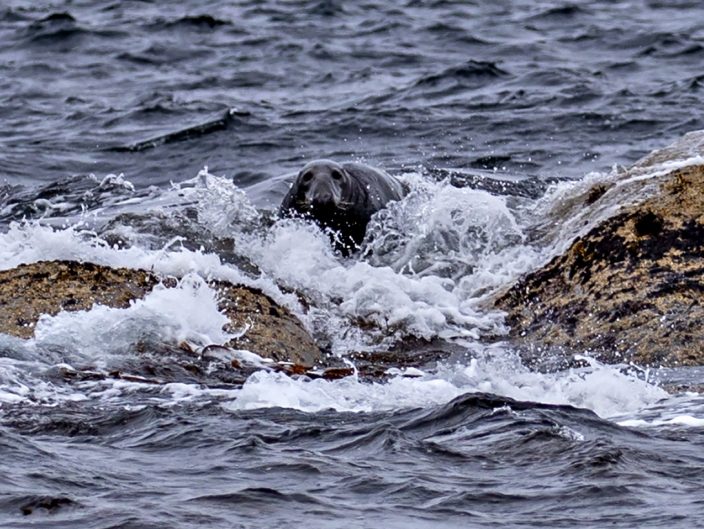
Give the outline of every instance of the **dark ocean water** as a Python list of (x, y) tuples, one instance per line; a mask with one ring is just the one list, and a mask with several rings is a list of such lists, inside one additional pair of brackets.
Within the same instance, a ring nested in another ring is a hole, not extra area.
[(288, 527), (291, 523), (322, 527), (697, 527), (703, 500), (701, 495), (704, 437), (669, 429), (654, 434), (620, 427), (578, 408), (520, 403), (475, 393), (429, 409), (381, 413), (355, 414), (322, 412), (311, 414), (282, 410), (268, 410), (224, 416), (216, 410), (186, 407), (173, 410), (149, 409), (106, 415), (79, 409), (54, 410), (49, 416), (27, 415), (6, 419), (2, 437), (4, 498), (0, 501), (5, 527)]
[(3, 177), (23, 183), (50, 182), (72, 175), (123, 173), (137, 185), (162, 184), (196, 172), (204, 165), (243, 184), (299, 168), (304, 158), (362, 158), (388, 169), (404, 166), (487, 168), (530, 174), (573, 177), (617, 163), (627, 164), (682, 133), (704, 127), (701, 113), (704, 52), (701, 3), (694, 1), (636, 1), (567, 3), (554, 1), (438, 2), (217, 2), (190, 1), (172, 5), (139, 1), (111, 2), (25, 2), (8, 0), (0, 10), (0, 109), (4, 124), (0, 147)]
[[(413, 170), (425, 176), (453, 169), (493, 175), (541, 190), (548, 181), (578, 181), (590, 172), (627, 164), (689, 131), (704, 128), (704, 3), (697, 1), (643, 0), (568, 2), (540, 0), (359, 2), (250, 0), (241, 2), (55, 1), (4, 0), (0, 7), (0, 222), (2, 269), (46, 255), (82, 257), (81, 237), (10, 222), (43, 218), (55, 226), (73, 223), (79, 213), (119, 203), (134, 212), (165, 199), (170, 183), (190, 180), (204, 167), (243, 188), (256, 206), (275, 205), (282, 195), (281, 177), (315, 158), (356, 159), (396, 172)], [(554, 378), (528, 374), (501, 385), (509, 372), (491, 366), (482, 379), (465, 360), (434, 378), (378, 384), (344, 383), (315, 386), (276, 378), (248, 380), (247, 392), (226, 381), (211, 385), (185, 380), (159, 386), (113, 381), (70, 380), (56, 374), (66, 363), (106, 371), (134, 366), (107, 354), (115, 344), (96, 343), (90, 327), (69, 320), (62, 335), (27, 347), (0, 337), (0, 527), (94, 528), (311, 527), (704, 527), (704, 402), (695, 394), (668, 395), (641, 379), (605, 368)], [(699, 369), (659, 373), (661, 379), (688, 385), (702, 381)], [(166, 244), (175, 233), (165, 230), (141, 241), (143, 252)], [(116, 253), (103, 259), (122, 265), (134, 258)], [(323, 318), (337, 322), (338, 313), (321, 305)], [(267, 253), (252, 251), (267, 267)]]

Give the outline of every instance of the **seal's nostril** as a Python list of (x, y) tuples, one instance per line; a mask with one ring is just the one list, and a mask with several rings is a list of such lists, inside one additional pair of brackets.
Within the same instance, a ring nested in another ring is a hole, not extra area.
[(328, 203), (332, 201), (332, 197), (330, 194), (324, 193), (326, 194), (319, 194), (314, 197), (313, 198), (313, 202), (316, 203), (323, 204)]

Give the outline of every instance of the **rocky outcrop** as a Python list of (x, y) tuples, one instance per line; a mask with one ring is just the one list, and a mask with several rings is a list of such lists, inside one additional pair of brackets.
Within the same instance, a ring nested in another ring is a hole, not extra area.
[[(704, 199), (704, 159), (691, 158), (704, 155), (704, 131), (686, 135), (682, 140), (649, 156), (612, 182), (600, 184), (582, 195), (576, 210), (585, 220), (600, 214), (602, 218), (589, 231), (576, 239), (566, 251), (520, 281), (497, 300), (497, 306), (506, 311), (513, 338), (529, 359), (535, 362), (552, 357), (570, 357), (564, 353), (588, 353), (606, 362), (633, 362), (643, 365), (704, 365)], [(673, 162), (690, 159), (686, 166)]]
[(321, 351), (299, 321), (284, 307), (277, 304), (270, 298), (257, 290), (240, 285), (234, 285), (218, 281), (215, 285), (220, 295), (219, 309), (230, 319), (232, 331), (246, 329), (242, 336), (225, 344), (230, 347), (246, 349), (266, 358), (270, 358), (276, 361), (291, 362), (306, 366), (312, 366), (321, 363)]
[[(112, 268), (94, 264), (69, 261), (44, 261), (19, 266), (10, 270), (0, 271), (0, 332), (23, 338), (31, 337), (39, 317), (44, 314), (54, 315), (63, 310), (70, 311), (88, 310), (95, 304), (127, 309), (131, 301), (142, 298), (162, 279), (146, 271), (123, 268)], [(237, 349), (246, 349), (263, 357), (308, 366), (319, 364), (322, 352), (295, 316), (260, 291), (249, 287), (221, 282), (212, 282), (211, 285), (219, 291), (219, 308), (229, 319), (232, 332), (244, 330), (243, 336), (222, 345)], [(176, 280), (167, 278), (162, 281), (167, 286), (175, 286)]]

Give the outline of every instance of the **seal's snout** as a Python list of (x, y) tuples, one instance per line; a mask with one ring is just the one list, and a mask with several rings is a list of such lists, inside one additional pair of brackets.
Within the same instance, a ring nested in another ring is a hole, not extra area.
[(311, 204), (316, 205), (324, 205), (332, 203), (334, 200), (333, 194), (328, 191), (321, 191), (323, 192), (318, 192), (312, 195), (309, 200)]
[(314, 206), (335, 205), (339, 200), (340, 192), (330, 182), (323, 179), (319, 179), (310, 183), (307, 188), (305, 194), (305, 198), (306, 202)]

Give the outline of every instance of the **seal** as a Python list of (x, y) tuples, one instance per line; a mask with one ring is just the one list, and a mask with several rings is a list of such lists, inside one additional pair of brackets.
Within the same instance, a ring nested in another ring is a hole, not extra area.
[(340, 164), (330, 160), (316, 160), (309, 163), (302, 168), (280, 207), (279, 211), (282, 216), (299, 215), (313, 220), (330, 234), (333, 243), (344, 255), (348, 255), (359, 248), (371, 217), (390, 202), (400, 200), (405, 194), (404, 186), (396, 178), (381, 170), (359, 163), (352, 162)]

